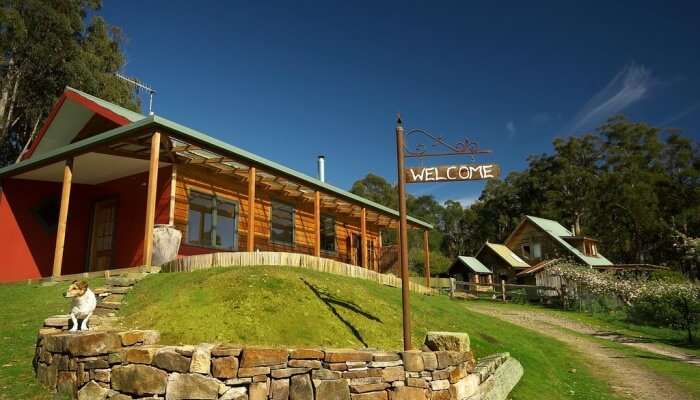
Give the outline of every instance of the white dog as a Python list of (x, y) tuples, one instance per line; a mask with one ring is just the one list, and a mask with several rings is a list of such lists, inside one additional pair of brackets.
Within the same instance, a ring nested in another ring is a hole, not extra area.
[(65, 294), (65, 298), (73, 298), (73, 307), (71, 311), (70, 316), (72, 323), (72, 327), (70, 331), (78, 331), (78, 319), (82, 320), (80, 327), (80, 331), (88, 330), (88, 321), (96, 307), (97, 303), (95, 294), (88, 288), (88, 283), (82, 280), (78, 281), (74, 281)]

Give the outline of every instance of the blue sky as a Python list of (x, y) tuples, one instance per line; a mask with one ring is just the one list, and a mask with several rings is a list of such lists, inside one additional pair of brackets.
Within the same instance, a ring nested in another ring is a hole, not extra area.
[[(551, 151), (552, 138), (587, 132), (616, 112), (657, 125), (679, 128), (697, 140), (700, 136), (700, 5), (689, 2), (666, 5), (659, 2), (587, 2), (575, 5), (560, 1), (547, 3), (455, 2), (276, 2), (106, 1), (101, 13), (111, 23), (122, 27), (127, 37), (125, 72), (146, 82), (158, 90), (153, 111), (168, 118), (308, 174), (315, 175), (316, 155), (325, 154), (327, 181), (346, 189), (370, 171), (396, 181), (394, 130), (396, 112), (401, 112), (406, 128), (425, 128), (454, 142), (470, 137), (494, 153), (482, 159), (501, 163), (504, 173), (525, 168), (528, 155)], [(408, 185), (413, 194), (433, 194), (438, 200), (455, 199), (468, 203), (479, 197), (483, 182), (464, 182), (430, 185)], [(425, 166), (448, 160), (424, 160)]]

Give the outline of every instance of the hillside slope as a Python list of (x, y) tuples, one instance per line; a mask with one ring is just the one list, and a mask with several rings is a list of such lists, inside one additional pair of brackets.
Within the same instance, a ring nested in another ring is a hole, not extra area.
[[(146, 278), (127, 296), (125, 305), (121, 312), (127, 326), (158, 329), (162, 332), (164, 342), (173, 344), (221, 341), (244, 344), (401, 349), (401, 294), (399, 289), (381, 286), (371, 282), (293, 268), (265, 267), (237, 267), (187, 273), (160, 274)], [(412, 334), (415, 346), (420, 344), (427, 330), (439, 330), (469, 332), (477, 357), (500, 351), (510, 351), (525, 367), (525, 376), (512, 395), (512, 399), (613, 399), (606, 384), (593, 378), (581, 357), (561, 343), (528, 330), (469, 311), (463, 302), (451, 300), (444, 296), (427, 296), (412, 295)]]

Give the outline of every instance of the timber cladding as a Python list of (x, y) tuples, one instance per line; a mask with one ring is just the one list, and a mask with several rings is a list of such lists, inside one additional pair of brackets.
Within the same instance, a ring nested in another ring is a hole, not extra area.
[[(291, 196), (267, 189), (264, 184), (258, 183), (256, 189), (254, 224), (254, 249), (262, 251), (282, 251), (309, 254), (314, 252), (315, 235), (314, 202), (301, 197)], [(189, 195), (192, 191), (204, 194), (212, 195), (237, 204), (237, 214), (236, 247), (233, 251), (246, 251), (246, 247), (250, 221), (248, 202), (248, 183), (239, 178), (224, 174), (214, 174), (209, 170), (195, 165), (178, 165), (176, 179), (174, 217), (174, 226), (183, 233), (183, 245), (180, 252), (188, 255), (223, 250), (219, 248), (208, 248), (188, 244), (188, 216), (190, 199)], [(360, 218), (338, 213), (334, 210), (321, 207), (321, 215), (335, 217), (335, 252), (320, 251), (322, 256), (344, 262), (357, 264), (360, 257), (357, 250), (357, 241), (361, 232), (361, 223)], [(272, 201), (291, 205), (294, 209), (294, 236), (293, 245), (276, 243), (270, 240)], [(368, 249), (379, 249), (379, 227), (368, 222), (367, 227)], [(374, 270), (378, 263), (379, 251), (369, 252), (370, 265)]]

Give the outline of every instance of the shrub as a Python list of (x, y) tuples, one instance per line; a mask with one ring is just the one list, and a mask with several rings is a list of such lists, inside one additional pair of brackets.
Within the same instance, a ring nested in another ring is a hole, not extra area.
[[(692, 331), (700, 322), (700, 286), (683, 279), (679, 279), (678, 275), (670, 273), (657, 273), (650, 279), (645, 281), (636, 279), (618, 277), (609, 273), (601, 273), (584, 266), (578, 266), (567, 263), (561, 263), (551, 267), (550, 271), (561, 276), (569, 282), (598, 298), (604, 298), (612, 296), (618, 299), (625, 305), (628, 316), (634, 321), (640, 323), (661, 326), (668, 326), (674, 329), (687, 331), (689, 343), (693, 341)], [(573, 293), (580, 298), (582, 292), (578, 291)]]

